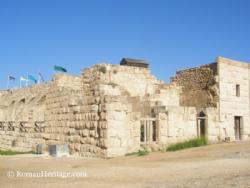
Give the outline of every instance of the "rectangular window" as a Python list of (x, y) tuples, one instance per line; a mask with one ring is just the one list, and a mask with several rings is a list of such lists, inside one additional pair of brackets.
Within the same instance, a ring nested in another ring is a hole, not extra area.
[(238, 83), (236, 86), (236, 96), (239, 97), (240, 97), (240, 85)]

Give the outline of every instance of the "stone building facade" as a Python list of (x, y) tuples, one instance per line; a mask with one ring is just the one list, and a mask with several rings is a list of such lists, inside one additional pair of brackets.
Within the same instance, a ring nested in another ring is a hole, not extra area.
[(0, 148), (24, 151), (34, 150), (37, 144), (42, 144), (46, 146), (53, 144), (69, 144), (70, 154), (88, 157), (113, 157), (136, 151), (143, 147), (148, 149), (157, 150), (165, 147), (170, 144), (199, 136), (206, 136), (210, 142), (218, 142), (226, 140), (245, 140), (250, 138), (250, 124), (249, 120), (250, 114), (250, 64), (219, 57), (213, 63), (195, 68), (177, 71), (175, 76), (171, 78), (171, 83), (167, 84), (156, 79), (150, 72), (146, 65), (139, 66), (130, 59), (130, 65), (123, 61), (122, 65), (100, 64), (84, 69), (79, 77), (66, 74), (55, 74), (50, 82), (19, 89), (0, 92)]

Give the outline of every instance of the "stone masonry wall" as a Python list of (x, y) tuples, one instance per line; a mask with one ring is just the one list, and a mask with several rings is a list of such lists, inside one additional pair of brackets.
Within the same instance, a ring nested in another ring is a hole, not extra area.
[[(147, 69), (133, 67), (106, 65), (99, 65), (83, 70), (81, 77), (67, 75), (63, 74), (55, 75), (50, 83), (40, 84), (29, 87), (2, 93), (0, 100), (0, 146), (1, 148), (25, 151), (33, 150), (37, 144), (44, 144), (46, 147), (51, 144), (68, 144), (70, 149), (71, 154), (89, 157), (111, 157), (125, 154), (129, 151), (133, 151), (140, 147), (139, 136), (140, 118), (143, 114), (140, 112), (144, 106), (139, 104), (144, 100), (145, 95), (153, 94), (161, 82), (151, 75)], [(137, 100), (129, 100), (133, 98)]]
[[(235, 139), (235, 128), (234, 119), (236, 115), (242, 118), (241, 125), (241, 135), (242, 139), (249, 139), (250, 135), (249, 114), (250, 116), (250, 104), (249, 99), (250, 93), (249, 89), (250, 85), (250, 73), (249, 64), (220, 57), (217, 60), (219, 67), (219, 76), (220, 74), (219, 81), (220, 92), (219, 109), (219, 114), (220, 120), (219, 118), (220, 132), (220, 139), (222, 140), (226, 137), (230, 137), (231, 141)], [(236, 87), (237, 83), (239, 85), (240, 95), (236, 97)]]
[[(141, 121), (152, 121), (146, 125), (151, 125), (154, 120), (157, 126), (157, 140), (148, 144), (165, 146), (169, 144), (197, 136), (197, 116), (202, 110), (207, 116), (207, 129), (208, 137), (214, 140), (221, 136), (227, 123), (233, 119), (233, 114), (244, 116), (244, 124), (248, 125), (249, 115), (249, 101), (243, 104), (242, 100), (248, 99), (249, 69), (235, 69), (231, 66), (221, 64), (220, 77), (218, 76), (218, 64), (214, 63), (197, 68), (178, 71), (170, 84), (157, 80), (148, 69), (136, 67), (105, 64), (95, 65), (89, 68), (83, 69), (80, 76), (73, 76), (66, 74), (56, 74), (50, 82), (16, 90), (0, 91), (0, 148), (27, 151), (33, 150), (37, 144), (44, 144), (46, 147), (51, 144), (68, 144), (72, 155), (87, 157), (110, 157), (121, 156), (127, 153), (137, 151), (142, 147), (140, 140)], [(236, 99), (228, 95), (227, 88), (236, 84), (242, 81), (242, 99)], [(228, 77), (232, 71), (238, 81), (233, 81), (229, 78), (225, 79), (221, 77)], [(250, 127), (244, 126), (244, 135), (247, 136)], [(223, 90), (219, 99), (219, 87)], [(229, 130), (231, 135), (233, 129), (231, 124)], [(235, 106), (238, 110), (232, 110)], [(221, 112), (218, 116), (218, 108)], [(235, 105), (238, 101), (241, 104)]]
[(0, 139), (0, 148), (11, 149), (16, 150), (27, 151), (34, 150), (34, 146), (37, 144), (45, 144), (45, 140), (43, 139), (42, 135), (44, 131), (45, 121), (45, 105), (46, 95), (48, 91), (50, 84), (40, 84), (32, 87), (15, 90), (11, 90), (3, 93), (0, 99)]
[[(127, 153), (136, 151), (141, 148), (140, 141), (140, 133), (141, 119), (148, 118), (152, 118), (152, 107), (159, 103), (162, 105), (175, 106), (179, 106), (179, 91), (178, 86), (172, 85), (167, 85), (160, 81), (150, 74), (149, 70), (144, 68), (121, 66), (105, 64), (93, 66), (92, 68), (83, 71), (83, 75), (94, 75), (95, 81), (91, 83), (95, 83), (95, 94), (98, 87), (98, 93), (106, 99), (101, 105), (100, 110), (105, 114), (107, 125), (107, 135), (106, 139), (107, 147), (107, 156), (111, 157), (123, 155)], [(162, 135), (165, 129), (164, 126), (161, 130)]]
[(182, 92), (180, 96), (180, 105), (184, 106), (207, 107), (216, 107), (218, 100), (218, 84), (216, 80), (217, 70), (217, 65), (218, 64), (215, 63), (211, 64), (205, 65), (195, 68), (178, 71), (176, 72), (176, 76), (172, 78), (172, 82), (176, 83), (178, 86), (182, 86)]
[(69, 144), (71, 154), (89, 157), (106, 157), (105, 148), (105, 131), (106, 127), (105, 118), (105, 114), (98, 111), (98, 104), (105, 99), (99, 97), (95, 98), (95, 84), (92, 79), (94, 76), (88, 75), (83, 78), (66, 75), (55, 75), (52, 82), (45, 84), (41, 84), (26, 88), (16, 90), (12, 90), (6, 93), (1, 96), (0, 119), (0, 148), (10, 149), (24, 151), (34, 150), (37, 144), (44, 144), (46, 147), (50, 144)]

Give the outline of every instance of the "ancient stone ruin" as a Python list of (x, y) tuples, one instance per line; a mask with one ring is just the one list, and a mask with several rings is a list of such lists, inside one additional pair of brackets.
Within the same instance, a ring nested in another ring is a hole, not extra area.
[(138, 151), (141, 147), (152, 150), (158, 150), (170, 144), (199, 136), (206, 136), (210, 142), (217, 142), (227, 140), (236, 140), (249, 139), (250, 129), (249, 119), (250, 115), (250, 68), (249, 64), (220, 57), (213, 63), (195, 68), (177, 71), (175, 76), (171, 78), (171, 83), (167, 84), (158, 80), (151, 74), (147, 63), (140, 60), (128, 59), (123, 59), (121, 65), (99, 64), (89, 68), (83, 69), (80, 76), (74, 76), (67, 74), (55, 74), (52, 80), (46, 83), (38, 84), (28, 87), (0, 92), (0, 148), (24, 151), (33, 150), (39, 144), (43, 144), (46, 148), (52, 144), (68, 144), (71, 154), (86, 157), (110, 157), (121, 156), (131, 152)]

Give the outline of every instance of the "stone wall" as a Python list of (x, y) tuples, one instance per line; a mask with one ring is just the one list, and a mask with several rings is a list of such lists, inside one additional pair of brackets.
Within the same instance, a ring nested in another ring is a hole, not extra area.
[[(47, 147), (51, 144), (68, 144), (72, 155), (87, 157), (110, 157), (121, 156), (127, 153), (137, 151), (143, 147), (147, 149), (157, 149), (165, 147), (170, 144), (192, 138), (197, 136), (197, 116), (202, 111), (206, 117), (206, 132), (210, 141), (216, 142), (234, 134), (233, 123), (234, 116), (242, 116), (244, 125), (243, 136), (247, 138), (250, 131), (249, 122), (250, 107), (249, 98), (250, 72), (247, 65), (240, 63), (235, 64), (224, 59), (218, 59), (217, 63), (202, 66), (198, 68), (178, 71), (170, 84), (166, 84), (156, 79), (148, 69), (137, 67), (106, 64), (95, 65), (89, 68), (83, 69), (80, 76), (74, 76), (66, 74), (56, 74), (50, 82), (14, 90), (0, 92), (0, 148), (27, 151), (33, 150), (37, 144), (43, 144)], [(148, 130), (147, 135), (149, 139), (143, 143), (140, 141), (141, 133), (141, 127), (145, 124)], [(236, 98), (234, 88), (238, 82), (241, 86), (241, 97)], [(157, 139), (152, 141), (152, 131), (153, 123), (156, 128)]]
[(99, 111), (106, 120), (102, 122), (107, 125), (107, 129), (104, 140), (107, 145), (107, 156), (111, 157), (123, 155), (129, 152), (137, 151), (140, 147), (140, 119), (146, 115), (150, 115), (151, 110), (149, 104), (151, 102), (145, 102), (146, 96), (152, 96), (157, 92), (155, 88), (159, 88), (157, 93), (161, 93), (159, 85), (163, 84), (150, 74), (149, 70), (144, 68), (112, 65), (108, 64), (104, 64), (100, 65), (97, 65), (83, 71), (82, 75), (87, 78), (89, 78), (89, 74), (95, 76), (91, 82), (95, 88), (93, 90), (95, 95), (104, 97), (105, 99), (99, 106)]
[(1, 137), (0, 144), (0, 148), (20, 150), (24, 151), (33, 150), (37, 144), (43, 144), (47, 146), (51, 144), (69, 144), (71, 154), (90, 157), (109, 157), (123, 155), (129, 151), (133, 151), (140, 147), (139, 136), (139, 125), (142, 108), (146, 106), (138, 105), (137, 111), (132, 111), (136, 105), (140, 103), (144, 96), (154, 93), (157, 86), (160, 82), (151, 75), (147, 69), (133, 67), (106, 65), (98, 65), (83, 70), (81, 77), (62, 74), (55, 75), (51, 82), (11, 91), (3, 93), (0, 100), (1, 107), (0, 112)]
[[(221, 137), (222, 141), (225, 137), (230, 137), (232, 141), (235, 139), (234, 118), (236, 116), (242, 117), (242, 139), (249, 139), (250, 130), (249, 119), (250, 108), (249, 107), (250, 103), (249, 102), (249, 87), (250, 75), (249, 64), (220, 57), (217, 59), (219, 70), (219, 84), (220, 92), (219, 109), (220, 121), (219, 119)], [(237, 83), (240, 87), (240, 95), (238, 98), (236, 95), (236, 87)]]
[[(17, 90), (12, 90), (2, 95), (0, 112), (1, 138), (0, 147), (21, 150), (33, 150), (37, 144), (44, 144), (46, 147), (51, 144), (68, 144), (70, 149), (70, 154), (87, 157), (113, 157), (136, 151), (141, 148), (140, 133), (141, 121), (147, 119), (156, 121), (158, 134), (157, 142), (147, 143), (147, 145), (166, 145), (173, 142), (193, 137), (196, 133), (194, 130), (196, 125), (194, 121), (190, 121), (182, 117), (191, 116), (195, 118), (195, 111), (186, 115), (187, 111), (180, 108), (180, 88), (174, 83), (168, 85), (158, 80), (150, 74), (148, 69), (136, 67), (105, 64), (100, 64), (89, 68), (83, 69), (80, 77), (63, 74), (59, 74), (54, 76), (51, 82)], [(193, 133), (181, 134), (180, 130), (184, 131), (185, 124), (192, 124), (193, 128), (189, 127), (188, 130)]]
[(35, 145), (40, 143), (44, 144), (45, 142), (41, 135), (44, 130), (45, 118), (45, 100), (50, 84), (40, 84), (32, 87), (15, 90), (11, 90), (1, 95), (0, 102), (1, 106), (0, 107), (0, 148), (6, 148), (15, 150), (28, 151), (33, 150)]
[[(168, 85), (158, 80), (152, 75), (148, 69), (143, 68), (123, 66), (107, 65), (98, 65), (100, 66), (93, 69), (99, 70), (101, 66), (106, 66), (106, 72), (101, 74), (101, 81), (99, 85), (102, 95), (109, 96), (109, 102), (105, 105), (106, 109), (108, 126), (108, 156), (112, 156), (123, 155), (127, 153), (136, 151), (141, 148), (140, 139), (140, 132), (141, 120), (148, 119), (154, 119), (160, 122), (164, 121), (154, 115), (152, 112), (155, 107), (165, 109), (166, 106), (179, 106), (179, 87), (173, 84)], [(165, 128), (158, 128), (158, 135), (165, 134)], [(156, 143), (152, 143), (155, 148), (155, 144), (166, 144), (160, 138)]]
[(177, 85), (182, 87), (182, 92), (180, 96), (180, 105), (184, 106), (207, 107), (216, 107), (218, 100), (218, 86), (216, 78), (217, 76), (217, 66), (216, 62), (211, 64), (205, 65), (195, 68), (178, 71), (176, 72), (176, 76), (172, 78), (172, 82), (176, 83)]

